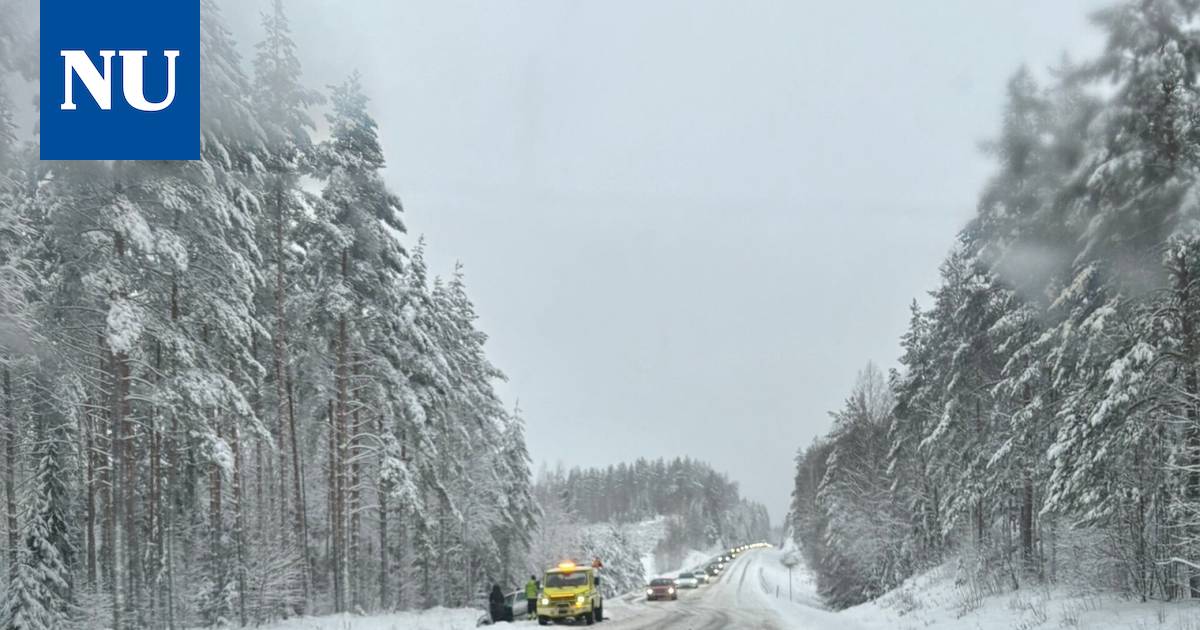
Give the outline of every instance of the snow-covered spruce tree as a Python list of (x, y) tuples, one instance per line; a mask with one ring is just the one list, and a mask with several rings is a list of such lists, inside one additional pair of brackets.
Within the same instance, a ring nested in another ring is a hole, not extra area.
[[(1063, 425), (1054, 446), (1049, 509), (1080, 511), (1104, 524), (1121, 512), (1138, 514), (1137, 538), (1145, 540), (1158, 567), (1167, 567), (1170, 557), (1195, 558), (1198, 552), (1187, 544), (1186, 505), (1200, 501), (1200, 476), (1193, 481), (1176, 469), (1136, 481), (1120, 472), (1138, 468), (1137, 462), (1087, 461), (1078, 455), (1099, 450), (1121, 456), (1144, 457), (1158, 467), (1187, 458), (1196, 437), (1196, 380), (1195, 311), (1188, 308), (1189, 242), (1195, 238), (1189, 225), (1196, 210), (1197, 140), (1196, 35), (1184, 26), (1195, 14), (1194, 2), (1163, 0), (1122, 5), (1099, 15), (1110, 39), (1105, 54), (1087, 69), (1089, 78), (1111, 82), (1118, 87), (1101, 120), (1077, 178), (1079, 192), (1072, 200), (1066, 223), (1080, 235), (1083, 244), (1061, 299), (1074, 307), (1063, 323), (1078, 331), (1086, 325), (1100, 334), (1064, 336), (1059, 355), (1077, 358), (1075, 386), (1064, 396)], [(1164, 597), (1178, 596), (1185, 568), (1171, 564), (1156, 580)], [(1155, 367), (1167, 367), (1165, 387), (1144, 387)], [(1200, 574), (1190, 570), (1192, 596), (1200, 596)], [(1097, 486), (1108, 488), (1107, 500), (1094, 498)]]
[[(998, 139), (988, 146), (1000, 169), (984, 190), (977, 216), (963, 232), (990, 279), (996, 316), (987, 333), (997, 361), (1001, 363), (998, 381), (991, 389), (995, 411), (1001, 423), (997, 428), (997, 447), (988, 460), (989, 485), (1003, 488), (1005, 510), (999, 514), (998, 534), (1006, 551), (1004, 561), (1012, 580), (1019, 583), (1025, 573), (1046, 576), (1038, 514), (1044, 501), (1043, 482), (1047, 475), (1043, 455), (1055, 431), (1058, 396), (1044, 358), (1048, 350), (1046, 286), (1062, 275), (1069, 261), (1060, 244), (1068, 237), (1057, 203), (1060, 183), (1077, 168), (1084, 151), (1080, 138), (1097, 109), (1097, 102), (1083, 93), (1073, 81), (1047, 91), (1038, 87), (1024, 68), (1010, 80), (1004, 121)], [(1067, 77), (1074, 69), (1066, 64), (1057, 72)], [(1019, 562), (1012, 555), (1020, 548)]]
[(142, 212), (115, 182), (111, 166), (97, 162), (43, 163), (37, 192), (28, 209), (30, 225), (38, 225), (26, 260), (34, 277), (34, 296), (39, 333), (52, 340), (59, 358), (55, 368), (79, 379), (88, 394), (78, 429), (84, 449), (81, 459), (86, 499), (84, 534), (85, 572), (87, 589), (110, 594), (113, 626), (122, 627), (127, 599), (126, 535), (122, 534), (133, 520), (127, 501), (119, 500), (130, 481), (132, 468), (119, 464), (128, 447), (130, 369), (141, 360), (135, 349), (142, 332), (141, 303), (134, 298), (144, 273), (144, 255), (153, 252), (153, 243)]
[[(27, 341), (32, 324), (26, 293), (30, 283), (29, 274), (22, 261), (29, 251), (30, 232), (25, 214), (29, 195), (24, 156), (20, 154), (14, 133), (11, 104), (2, 86), (5, 73), (0, 68), (0, 453), (4, 458), (4, 465), (0, 469), (5, 517), (0, 526), (6, 532), (0, 539), (5, 550), (2, 574), (7, 577), (15, 572), (19, 538), (16, 492), (18, 449), (17, 393), (14, 389), (14, 380), (28, 365), (20, 358), (28, 355)], [(7, 34), (0, 32), (0, 42)]]
[[(485, 334), (475, 328), (476, 313), (466, 291), (462, 269), (460, 264), (447, 284), (436, 283), (432, 295), (437, 318), (438, 344), (442, 348), (455, 394), (447, 398), (447, 419), (453, 428), (439, 433), (439, 451), (445, 454), (441, 475), (450, 481), (447, 485), (451, 509), (441, 512), (439, 539), (450, 544), (452, 552), (444, 548), (438, 579), (439, 589), (449, 593), (469, 594), (476, 592), (488, 577), (501, 573), (500, 545), (494, 536), (506, 535), (501, 493), (505, 484), (501, 441), (508, 419), (492, 383), (505, 377), (484, 356)], [(457, 604), (467, 604), (470, 600), (462, 599)]]
[[(947, 533), (941, 510), (943, 493), (930, 450), (921, 447), (927, 431), (939, 416), (944, 374), (937, 360), (940, 340), (931, 335), (931, 317), (914, 302), (910, 308), (909, 328), (901, 340), (903, 353), (899, 361), (904, 371), (892, 374), (891, 383), (896, 399), (888, 435), (889, 447), (887, 471), (892, 479), (891, 492), (894, 499), (912, 517), (908, 552), (914, 569), (925, 568), (941, 561)], [(794, 525), (798, 540), (811, 563), (816, 556), (817, 534), (827, 524), (814, 513), (817, 485), (824, 474), (829, 446), (827, 441), (820, 441), (798, 455), (792, 512), (800, 520)]]
[(55, 630), (71, 627), (77, 612), (74, 596), (74, 578), (76, 551), (73, 541), (74, 535), (69, 525), (71, 509), (70, 478), (75, 443), (70, 422), (43, 402), (39, 407), (38, 424), (45, 425), (38, 431), (32, 456), (37, 463), (29, 492), (24, 502), (29, 509), (24, 524), (24, 543), (20, 551), (15, 576), (0, 607), (0, 627), (10, 630)]
[[(429, 419), (441, 417), (450, 388), (445, 373), (448, 368), (437, 341), (435, 320), (431, 314), (432, 300), (425, 282), (423, 244), (419, 241), (404, 273), (389, 280), (398, 283), (385, 293), (372, 317), (362, 327), (369, 350), (363, 370), (373, 404), (361, 435), (364, 448), (375, 448), (374, 469), (360, 472), (362, 489), (375, 491), (379, 547), (378, 566), (378, 605), (384, 609), (407, 606), (419, 594), (422, 599), (429, 593), (410, 586), (414, 556), (427, 557), (411, 551), (423, 548), (421, 541), (431, 541), (432, 524), (424, 505), (430, 493), (443, 497), (447, 495), (438, 475), (435, 426)], [(369, 572), (361, 572), (364, 585)]]
[(883, 374), (873, 365), (869, 365), (860, 374), (853, 391), (842, 410), (834, 414), (834, 428), (831, 438), (832, 449), (826, 461), (826, 470), (818, 488), (817, 503), (827, 520), (824, 545), (828, 552), (819, 560), (824, 568), (819, 586), (823, 596), (833, 605), (841, 607), (875, 597), (900, 582), (906, 569), (894, 532), (904, 526), (908, 516), (892, 503), (885, 471), (888, 447), (886, 440), (894, 399)]
[(514, 584), (520, 579), (524, 562), (520, 561), (532, 546), (532, 533), (535, 529), (541, 513), (533, 495), (532, 484), (531, 462), (524, 436), (524, 420), (518, 405), (511, 413), (499, 441), (500, 454), (498, 463), (501, 467), (499, 495), (501, 523), (496, 526), (494, 536), (499, 549), (501, 565), (499, 576), (502, 584)]
[(790, 512), (793, 538), (800, 547), (807, 563), (815, 571), (821, 571), (822, 559), (829, 553), (826, 546), (828, 539), (827, 535), (828, 521), (827, 514), (820, 506), (818, 499), (821, 481), (825, 476), (830, 453), (833, 445), (827, 438), (819, 438), (812, 444), (798, 453), (796, 459), (796, 470)]
[(405, 290), (402, 310), (405, 344), (401, 346), (403, 370), (405, 377), (404, 399), (397, 429), (410, 474), (419, 480), (420, 494), (412, 504), (398, 506), (398, 525), (402, 541), (401, 550), (406, 556), (403, 569), (410, 569), (418, 588), (405, 588), (400, 596), (400, 602), (427, 605), (434, 601), (431, 582), (438, 555), (436, 542), (437, 514), (444, 511), (449, 499), (441, 462), (439, 431), (446, 427), (446, 394), (451, 391), (449, 366), (439, 342), (438, 319), (424, 256), (424, 240), (420, 239), (414, 249), (404, 278)]
[[(972, 252), (970, 243), (962, 238), (942, 266), (942, 284), (934, 293), (929, 333), (939, 348), (936, 365), (925, 376), (938, 388), (936, 397), (923, 402), (934, 404), (923, 409), (934, 413), (922, 425), (924, 433), (915, 447), (928, 459), (933, 485), (948, 490), (939, 494), (939, 504), (936, 509), (943, 526), (942, 536), (948, 534), (947, 528), (961, 528), (977, 551), (977, 563), (986, 569), (1005, 560), (1000, 554), (1004, 542), (994, 539), (991, 527), (1006, 487), (993, 483), (989, 460), (1003, 435), (1003, 420), (996, 411), (990, 386), (994, 383), (1002, 363), (996, 355), (990, 328), (1001, 317), (1003, 305), (992, 298), (996, 283)], [(902, 407), (909, 413), (922, 410), (905, 403)]]

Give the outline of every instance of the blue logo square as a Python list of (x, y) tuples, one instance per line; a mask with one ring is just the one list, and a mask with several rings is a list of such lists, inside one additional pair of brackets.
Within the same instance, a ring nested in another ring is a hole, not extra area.
[(40, 82), (41, 86), (40, 144), (42, 160), (197, 160), (200, 156), (200, 0), (41, 0)]

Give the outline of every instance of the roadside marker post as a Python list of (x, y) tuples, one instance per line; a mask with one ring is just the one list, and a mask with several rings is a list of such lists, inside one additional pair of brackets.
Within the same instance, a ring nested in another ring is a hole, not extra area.
[(798, 565), (800, 561), (795, 552), (788, 553), (783, 559), (782, 562), (788, 569), (789, 573), (789, 602), (793, 602), (792, 587), (792, 574), (794, 567)]

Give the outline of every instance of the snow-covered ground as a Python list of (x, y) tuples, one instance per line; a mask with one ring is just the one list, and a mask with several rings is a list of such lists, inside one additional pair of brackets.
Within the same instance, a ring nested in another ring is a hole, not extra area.
[(258, 630), (461, 630), (474, 629), (481, 612), (476, 610), (435, 608), (427, 611), (411, 612), (371, 616), (338, 615), (319, 617), (306, 617), (260, 626)]
[(949, 569), (935, 570), (907, 581), (904, 585), (877, 600), (837, 613), (822, 611), (813, 576), (802, 564), (792, 571), (792, 601), (788, 602), (788, 571), (782, 562), (785, 552), (773, 550), (759, 555), (752, 570), (757, 570), (761, 590), (781, 617), (796, 630), (1028, 630), (1039, 628), (1099, 630), (1200, 630), (1200, 605), (1194, 602), (1163, 603), (1159, 602), (1141, 603), (1099, 593), (1073, 594), (1061, 589), (1033, 589), (988, 596), (955, 584)]

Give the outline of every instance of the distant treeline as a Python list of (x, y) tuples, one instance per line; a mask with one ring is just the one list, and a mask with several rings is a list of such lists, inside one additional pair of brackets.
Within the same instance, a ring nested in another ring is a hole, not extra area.
[(631, 464), (623, 463), (605, 468), (576, 468), (544, 474), (539, 480), (539, 490), (559, 496), (566, 509), (586, 522), (632, 523), (667, 516), (666, 536), (655, 551), (660, 556), (661, 564), (680, 560), (684, 549), (704, 549), (718, 545), (732, 545), (754, 540), (765, 540), (769, 534), (769, 516), (764, 506), (741, 498), (737, 484), (705, 463), (685, 458), (649, 460), (640, 459)]
[(799, 454), (790, 524), (819, 577), (821, 593), (836, 607), (847, 606), (878, 595), (918, 570), (955, 558), (962, 578), (983, 589), (1014, 589), (1032, 582), (1077, 581), (1151, 599), (1200, 598), (1200, 215), (1200, 37), (1195, 0), (1137, 0), (1098, 13), (1094, 20), (1108, 33), (1107, 47), (1096, 59), (1056, 67), (1047, 86), (1023, 70), (1010, 81), (1002, 129), (988, 149), (998, 162), (997, 171), (982, 193), (976, 216), (962, 232), (941, 269), (941, 280), (925, 307), (913, 306), (899, 371), (886, 378), (876, 369), (866, 369), (843, 409), (834, 414), (833, 431)]

